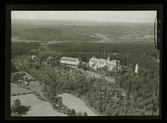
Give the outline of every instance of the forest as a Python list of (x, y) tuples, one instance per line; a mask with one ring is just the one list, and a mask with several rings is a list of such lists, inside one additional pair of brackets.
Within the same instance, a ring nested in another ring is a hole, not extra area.
[[(92, 33), (91, 32), (86, 30), (84, 26), (82, 30), (82, 27), (74, 26), (43, 26), (39, 26), (35, 28), (33, 27), (24, 29), (24, 24), (23, 26), (23, 30), (22, 27), (18, 27), (17, 25), (14, 25), (12, 32), (12, 37), (18, 37), (20, 39), (32, 40), (45, 41), (78, 41), (96, 41), (101, 39), (97, 37), (91, 37), (90, 35), (94, 34)], [(20, 24), (19, 26), (21, 26)]]
[[(110, 43), (112, 44), (98, 43), (58, 43), (56, 44), (48, 45), (47, 48), (43, 48), (38, 45), (29, 45), (27, 49), (22, 47), (16, 48), (18, 52), (12, 51), (13, 58), (11, 61), (12, 66), (14, 65), (13, 69), (16, 69), (25, 71), (34, 77), (45, 85), (43, 89), (45, 96), (51, 100), (53, 99), (54, 93), (63, 93), (65, 92), (70, 93), (86, 101), (88, 105), (94, 108), (100, 116), (155, 116), (159, 115), (159, 63), (155, 60), (159, 58), (159, 51), (157, 51), (151, 43), (130, 43), (118, 44)], [(69, 68), (65, 66), (60, 66), (59, 61), (62, 56), (79, 57), (82, 61), (87, 62), (93, 56), (100, 58), (104, 58), (106, 59), (109, 55), (111, 60), (116, 59), (120, 60), (123, 66), (128, 66), (129, 70), (122, 74), (116, 77), (116, 83), (114, 84), (108, 82), (103, 78), (99, 79), (95, 78), (87, 77), (86, 74), (76, 69)], [(140, 72), (136, 75), (132, 75), (130, 70), (134, 71), (134, 66), (138, 63), (140, 68)], [(19, 43), (13, 42), (15, 44), (11, 47), (16, 47), (21, 45)], [(30, 55), (35, 55), (38, 57), (32, 60)], [(50, 55), (54, 59), (47, 60)], [(123, 90), (124, 92), (125, 90), (126, 96), (122, 95)], [(64, 71), (65, 75), (61, 75)]]
[[(66, 67), (62, 67), (58, 66), (53, 68), (51, 64), (41, 65), (38, 69), (34, 67), (36, 63), (32, 61), (30, 66), (28, 65), (30, 69), (24, 70), (27, 72), (45, 85), (43, 88), (44, 95), (53, 102), (54, 98), (54, 93), (70, 93), (84, 100), (92, 107), (97, 111), (99, 115), (104, 116), (148, 116), (159, 115), (159, 77), (155, 76), (151, 73), (144, 72), (136, 78), (136, 76), (131, 76), (130, 74), (126, 73), (121, 76), (117, 78), (116, 83), (114, 84), (108, 82), (103, 78), (99, 79), (95, 78), (88, 78), (85, 74), (80, 71)], [(122, 90), (126, 90), (126, 96), (122, 96), (121, 93)], [(62, 76), (60, 73), (65, 72), (66, 74)]]
[(32, 43), (27, 43), (19, 42), (21, 43), (16, 42), (12, 42), (12, 56), (17, 55), (37, 55), (41, 63), (46, 60), (49, 56), (53, 57), (52, 63), (54, 63), (51, 65), (58, 65), (61, 57), (64, 56), (70, 57), (79, 58), (84, 62), (89, 62), (89, 59), (94, 56), (94, 57), (107, 59), (108, 55), (110, 58), (110, 60), (115, 59), (120, 60), (121, 64), (124, 66), (132, 66), (132, 69), (138, 63), (141, 68), (149, 69), (155, 73), (155, 77), (159, 71), (158, 69), (159, 67), (159, 62), (157, 62), (157, 59), (159, 59), (160, 55), (159, 53), (152, 43), (127, 43), (123, 44), (107, 43), (78, 43), (80, 44), (75, 43), (71, 43), (65, 42), (67, 43), (61, 43), (51, 44), (47, 46), (47, 49), (42, 47), (40, 47), (40, 44), (31, 42)]
[(35, 49), (39, 47), (40, 45), (40, 43), (34, 42), (29, 43), (23, 42), (11, 42), (11, 54), (12, 56), (17, 55), (28, 55), (28, 53), (31, 49)]

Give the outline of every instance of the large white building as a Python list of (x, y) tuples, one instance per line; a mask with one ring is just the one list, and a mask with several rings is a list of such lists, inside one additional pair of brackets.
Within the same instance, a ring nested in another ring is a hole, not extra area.
[(109, 71), (112, 71), (112, 69), (120, 64), (120, 61), (118, 60), (112, 60), (111, 62), (109, 56), (106, 61), (106, 59), (99, 59), (92, 57), (89, 61), (89, 66), (95, 69), (107, 66)]
[(98, 65), (99, 59), (92, 57), (93, 58), (89, 59), (89, 66), (95, 69), (97, 69)]
[(60, 64), (64, 64), (69, 65), (76, 66), (80, 63), (78, 58), (64, 57), (63, 56), (60, 60)]
[(32, 60), (33, 59), (37, 57), (34, 55), (31, 56)]

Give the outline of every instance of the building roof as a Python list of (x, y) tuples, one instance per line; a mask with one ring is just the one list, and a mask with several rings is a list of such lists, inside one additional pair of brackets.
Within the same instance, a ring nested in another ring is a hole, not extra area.
[(117, 62), (115, 61), (120, 62), (119, 60), (114, 60), (114, 59), (111, 61)]
[(111, 66), (107, 69), (111, 70), (115, 67), (113, 66)]
[(107, 61), (107, 64), (111, 65), (115, 65), (116, 67), (116, 61)]
[(99, 61), (99, 59), (92, 57), (92, 58), (88, 60), (91, 61), (89, 60), (97, 62)]
[(62, 57), (61, 60), (80, 60), (78, 58), (66, 57)]
[(33, 55), (31, 57), (32, 59), (37, 56)]
[(106, 59), (99, 59), (100, 62), (106, 62)]

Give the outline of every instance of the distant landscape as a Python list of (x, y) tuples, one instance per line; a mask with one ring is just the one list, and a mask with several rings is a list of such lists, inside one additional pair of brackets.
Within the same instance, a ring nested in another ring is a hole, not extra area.
[[(84, 116), (159, 116), (159, 64), (160, 56), (159, 51), (155, 48), (153, 38), (153, 23), (127, 23), (88, 21), (46, 20), (36, 20), (12, 19), (11, 41), (11, 104), (16, 99), (20, 99), (21, 104), (31, 106), (27, 113), (19, 115), (24, 116)], [(111, 72), (105, 67), (94, 69), (90, 66), (90, 61), (91, 57), (103, 60), (105, 59), (116, 60), (120, 61), (120, 65), (115, 67)], [(79, 63), (75, 66), (63, 64), (60, 62), (62, 57), (73, 58), (78, 59)], [(18, 112), (14, 110), (12, 113), (18, 117)], [(138, 71), (136, 73), (136, 66), (139, 65)]]
[(109, 43), (114, 42), (118, 43), (123, 42), (145, 41), (153, 42), (153, 24), (151, 23), (122, 23), (106, 22), (108, 23), (102, 22), (82, 21), (60, 21), (32, 20), (19, 20), (16, 19), (12, 20), (12, 41), (17, 41), (22, 40), (27, 41), (31, 40), (42, 41), (47, 42), (45, 41), (50, 41), (54, 42), (59, 41), (82, 41), (86, 42), (91, 41), (107, 42)]

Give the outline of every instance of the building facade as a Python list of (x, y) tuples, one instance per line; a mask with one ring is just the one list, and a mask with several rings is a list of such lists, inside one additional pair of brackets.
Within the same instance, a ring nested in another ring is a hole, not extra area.
[(89, 59), (89, 66), (95, 69), (99, 68), (98, 67), (99, 62), (98, 64), (99, 60), (97, 58), (91, 57), (93, 58)]
[(60, 60), (60, 64), (70, 65), (75, 66), (76, 66), (80, 63), (78, 58), (64, 57), (63, 56)]
[(111, 62), (109, 56), (106, 61), (106, 59), (99, 59), (92, 57), (89, 61), (89, 66), (95, 69), (100, 68), (107, 66), (109, 71), (112, 71), (113, 68), (120, 65), (120, 61), (118, 60), (112, 60)]
[(106, 61), (108, 60), (105, 59), (99, 59), (98, 64), (98, 66), (99, 68), (104, 67), (107, 65)]

